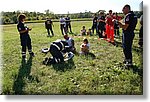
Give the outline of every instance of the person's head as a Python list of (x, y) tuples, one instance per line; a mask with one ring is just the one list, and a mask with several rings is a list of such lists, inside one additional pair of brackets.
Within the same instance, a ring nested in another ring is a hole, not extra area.
[(112, 10), (109, 10), (109, 14), (111, 15), (112, 14)]
[(116, 11), (115, 15), (118, 16), (118, 13)]
[(129, 6), (128, 4), (124, 6), (122, 10), (125, 15), (128, 14), (131, 9), (130, 4)]
[(67, 34), (65, 34), (64, 37), (64, 39), (68, 40), (69, 38)]
[(85, 26), (84, 26), (81, 28), (85, 29)]
[(98, 15), (96, 13), (92, 16), (96, 17)]
[(100, 11), (99, 15), (102, 16), (104, 15), (104, 12), (102, 11)]
[(90, 33), (92, 29), (90, 27), (89, 29), (88, 29)]
[(18, 21), (20, 22), (24, 22), (26, 17), (25, 14), (20, 14), (18, 17)]
[(87, 38), (84, 38), (83, 41), (84, 44), (88, 44), (88, 42)]

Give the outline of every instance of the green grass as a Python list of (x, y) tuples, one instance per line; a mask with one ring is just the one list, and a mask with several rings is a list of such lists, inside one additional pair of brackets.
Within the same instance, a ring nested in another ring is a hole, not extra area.
[[(62, 35), (61, 35), (58, 22), (54, 23), (54, 28), (55, 36), (51, 38), (47, 37), (46, 31), (43, 23), (31, 23), (26, 25), (33, 28), (30, 34), (32, 40), (33, 50), (37, 56), (33, 58), (29, 58), (29, 54), (27, 57), (27, 63), (23, 62), (21, 58), (21, 51), (20, 40), (19, 35), (16, 28), (16, 25), (4, 25), (3, 28), (3, 86), (2, 94), (80, 94), (98, 94), (102, 95), (106, 94), (110, 95), (123, 94), (143, 94), (143, 76), (142, 51), (138, 47), (138, 31), (137, 31), (134, 39), (133, 48), (133, 57), (134, 67), (129, 69), (124, 68), (122, 62), (124, 58), (123, 52), (120, 44), (118, 44), (118, 47), (112, 45), (112, 44), (108, 43), (104, 40), (97, 40), (97, 36), (87, 37), (89, 41), (91, 46), (89, 51), (97, 57), (94, 59), (90, 56), (79, 56), (75, 55), (73, 59), (66, 63), (48, 66), (42, 65), (42, 61), (43, 61), (45, 57), (52, 56), (49, 54), (45, 55), (41, 53), (41, 48), (49, 47), (51, 42), (57, 39), (63, 39)], [(70, 34), (74, 39), (77, 51), (80, 51), (80, 47), (79, 47), (82, 42), (83, 37), (73, 36), (75, 34), (79, 34), (81, 28), (84, 24), (87, 29), (91, 27), (92, 23), (91, 21), (83, 21), (81, 22), (72, 22), (72, 26), (74, 34)], [(121, 43), (121, 39), (117, 39), (118, 43)]]

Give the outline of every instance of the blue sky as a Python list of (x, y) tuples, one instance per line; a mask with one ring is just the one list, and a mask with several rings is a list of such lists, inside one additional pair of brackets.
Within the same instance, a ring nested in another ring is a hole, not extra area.
[(101, 9), (103, 9), (107, 11), (110, 9), (111, 9), (115, 12), (122, 12), (122, 7), (126, 4), (127, 4), (131, 5), (131, 9), (135, 11), (139, 10), (139, 4), (140, 4), (142, 0), (1, 0), (0, 11), (17, 11), (15, 10), (29, 11), (44, 12), (44, 10), (49, 9), (49, 10), (54, 12), (55, 13), (65, 13), (70, 12), (68, 13), (84, 12), (85, 10), (95, 12)]

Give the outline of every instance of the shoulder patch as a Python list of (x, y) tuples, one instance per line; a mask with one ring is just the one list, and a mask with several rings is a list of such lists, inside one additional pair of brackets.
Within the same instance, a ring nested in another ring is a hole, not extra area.
[(125, 21), (129, 21), (129, 16), (127, 16), (125, 20)]

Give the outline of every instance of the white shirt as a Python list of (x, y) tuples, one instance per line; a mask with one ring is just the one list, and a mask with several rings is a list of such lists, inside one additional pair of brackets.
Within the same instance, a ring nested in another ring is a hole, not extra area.
[(65, 18), (60, 18), (60, 24), (65, 24)]
[(74, 46), (72, 45), (72, 41), (73, 39), (69, 37), (69, 39), (65, 41), (68, 43), (69, 47), (70, 47)]

